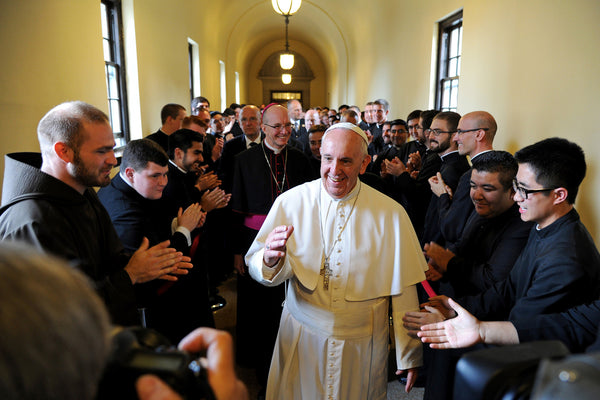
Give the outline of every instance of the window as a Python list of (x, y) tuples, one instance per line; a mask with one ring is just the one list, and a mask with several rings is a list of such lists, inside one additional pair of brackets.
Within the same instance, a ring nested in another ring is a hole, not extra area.
[(199, 51), (199, 45), (194, 41), (188, 37), (188, 58), (189, 74), (190, 96), (190, 102), (194, 98), (200, 95), (201, 91), (200, 84)]
[(105, 71), (107, 87), (107, 93), (109, 116), (117, 148), (125, 146), (129, 138), (128, 131), (128, 121), (127, 104), (125, 92), (125, 76), (124, 61), (122, 41), (122, 30), (121, 5), (120, 0), (102, 0), (101, 5), (101, 13), (103, 44), (105, 65)]
[(220, 66), (220, 84), (221, 106), (221, 110), (225, 110), (226, 107), (227, 109), (226, 94), (226, 75), (225, 64), (224, 62), (220, 60), (219, 62)]
[(235, 101), (237, 104), (241, 104), (240, 85), (240, 79), (239, 74), (236, 70), (235, 75)]
[(445, 111), (456, 111), (457, 105), (460, 70), (461, 63), (462, 41), (463, 28), (462, 27), (463, 16), (462, 10), (457, 13), (447, 18), (439, 23), (438, 50), (437, 82), (436, 95), (436, 108)]

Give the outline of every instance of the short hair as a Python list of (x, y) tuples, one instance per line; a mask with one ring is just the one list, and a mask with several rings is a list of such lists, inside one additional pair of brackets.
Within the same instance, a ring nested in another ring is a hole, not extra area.
[(302, 109), (302, 104), (299, 100), (295, 99), (291, 99), (289, 100), (288, 101), (286, 105), (288, 109), (289, 109), (294, 101), (298, 101), (298, 102), (300, 105)]
[(372, 103), (374, 104), (383, 106), (383, 109), (386, 111), (390, 110), (389, 109), (389, 102), (386, 100), (382, 98), (376, 100)]
[(40, 121), (37, 128), (38, 139), (41, 151), (44, 156), (52, 155), (54, 143), (59, 142), (63, 142), (77, 153), (82, 141), (82, 134), (84, 131), (83, 123), (94, 124), (110, 124), (108, 116), (104, 112), (89, 104), (81, 101), (73, 101), (60, 104), (51, 109)]
[(316, 124), (318, 125), (314, 125), (309, 129), (308, 133), (310, 134), (314, 132), (324, 132), (328, 129), (327, 128), (325, 125), (321, 124)]
[(230, 108), (227, 108), (223, 111), (222, 115), (227, 116), (235, 116), (235, 112), (234, 110)]
[(178, 104), (174, 103), (169, 103), (164, 106), (161, 110), (161, 123), (164, 124), (167, 120), (168, 117), (175, 119), (178, 115), (181, 110), (186, 111), (186, 109), (182, 106)]
[(338, 113), (342, 113), (345, 110), (349, 109), (351, 107), (346, 104), (343, 104), (338, 107)]
[(75, 400), (82, 399), (93, 400), (96, 396), (97, 386), (110, 351), (110, 321), (104, 304), (92, 288), (89, 281), (82, 273), (56, 258), (42, 254), (32, 247), (13, 243), (1, 243), (0, 248), (0, 303), (2, 307), (0, 314), (0, 353), (2, 357), (0, 364), (0, 398), (9, 400), (50, 399)]
[(342, 111), (340, 120), (342, 120), (347, 121), (345, 120), (349, 117), (353, 117), (356, 119), (360, 118), (359, 117), (358, 113), (354, 110), (348, 108), (343, 111)]
[(406, 119), (407, 122), (413, 119), (419, 119), (422, 112), (422, 110), (417, 110), (419, 109), (415, 110), (414, 110), (410, 113), (408, 115)]
[(174, 158), (175, 150), (177, 147), (185, 153), (188, 149), (192, 147), (194, 142), (203, 143), (203, 136), (199, 133), (189, 129), (180, 129), (168, 136), (168, 155), (171, 160), (175, 159)]
[(372, 105), (375, 103), (372, 101), (370, 101), (366, 103), (366, 106)]
[(536, 175), (536, 181), (545, 188), (557, 188), (562, 187), (566, 189), (568, 193), (567, 200), (570, 204), (574, 203), (578, 192), (579, 186), (585, 177), (586, 171), (586, 164), (584, 152), (580, 146), (563, 138), (554, 137), (546, 139), (525, 147), (515, 154), (515, 158), (519, 164), (528, 164)]
[(223, 116), (223, 113), (222, 113), (218, 111), (212, 111), (211, 113), (210, 111), (210, 116), (212, 120), (214, 117), (214, 116), (219, 115)]
[(207, 98), (202, 96), (199, 96), (192, 99), (191, 104), (192, 111), (194, 111), (197, 107), (198, 109), (199, 104), (202, 103), (206, 102), (210, 108), (210, 102)]
[(420, 116), (423, 120), (422, 126), (423, 130), (429, 129), (433, 120), (433, 119), (439, 112), (439, 110), (426, 110), (421, 112)]
[(242, 108), (243, 106), (239, 104), (235, 103), (231, 103), (229, 106), (230, 109), (234, 110), (238, 108)]
[(457, 130), (458, 124), (460, 120), (461, 116), (461, 115), (455, 112), (449, 111), (443, 111), (445, 112), (440, 112), (434, 116), (433, 120), (438, 119), (442, 120), (447, 122), (449, 130), (453, 132)]
[(404, 126), (406, 130), (408, 130), (408, 126), (406, 122), (407, 121), (405, 121), (401, 119), (396, 119), (392, 121), (391, 120), (390, 126), (399, 125)]
[(498, 178), (505, 191), (512, 187), (512, 183), (518, 171), (518, 164), (514, 157), (508, 151), (488, 151), (477, 156), (473, 161), (473, 169), (482, 172), (499, 173)]
[(206, 130), (210, 127), (200, 118), (196, 115), (190, 115), (192, 116), (187, 116), (183, 119), (182, 124), (182, 128), (188, 128), (193, 124), (199, 125), (200, 126)]
[(138, 172), (146, 168), (148, 163), (152, 162), (160, 166), (167, 166), (169, 158), (167, 154), (162, 147), (155, 142), (149, 139), (139, 139), (130, 141), (124, 148), (122, 158), (120, 169), (123, 172), (129, 167)]

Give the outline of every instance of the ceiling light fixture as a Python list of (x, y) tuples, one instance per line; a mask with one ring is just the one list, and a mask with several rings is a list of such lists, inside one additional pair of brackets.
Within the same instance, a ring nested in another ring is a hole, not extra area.
[(288, 33), (289, 17), (295, 13), (300, 8), (301, 4), (301, 0), (272, 0), (272, 5), (275, 11), (279, 14), (285, 16), (285, 51), (280, 56), (280, 65), (282, 69), (286, 70), (290, 70), (294, 65), (294, 54), (289, 51)]

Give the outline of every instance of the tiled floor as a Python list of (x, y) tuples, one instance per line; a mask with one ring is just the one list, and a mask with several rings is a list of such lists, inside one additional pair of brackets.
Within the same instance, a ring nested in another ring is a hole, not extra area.
[[(233, 336), (235, 333), (236, 307), (236, 280), (235, 276), (226, 281), (219, 289), (220, 293), (227, 301), (227, 306), (215, 313), (215, 320), (217, 328), (229, 331)], [(423, 388), (414, 388), (409, 395), (404, 392), (404, 385), (395, 380), (389, 383), (388, 388), (388, 399), (398, 399), (421, 400), (423, 397)], [(256, 400), (259, 388), (256, 382), (253, 371), (240, 367), (237, 372), (241, 380), (244, 381), (248, 388), (251, 400)]]

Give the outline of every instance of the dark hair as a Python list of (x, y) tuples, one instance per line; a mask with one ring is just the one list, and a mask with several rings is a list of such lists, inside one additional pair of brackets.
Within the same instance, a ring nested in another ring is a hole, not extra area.
[(390, 127), (395, 125), (399, 125), (404, 126), (406, 130), (408, 130), (408, 126), (406, 122), (407, 121), (405, 121), (401, 119), (396, 119), (392, 121), (391, 120)]
[(422, 112), (422, 110), (415, 110), (410, 113), (409, 114), (406, 119), (407, 122), (413, 119), (419, 119)]
[(210, 108), (210, 103), (208, 99), (202, 96), (198, 96), (200, 97), (196, 97), (192, 100), (191, 105), (192, 111), (196, 111), (195, 110), (201, 102), (202, 103), (206, 102)]
[(420, 118), (424, 119), (423, 120), (422, 126), (423, 130), (429, 129), (433, 120), (433, 119), (439, 112), (439, 110), (425, 110), (420, 113)]
[(230, 109), (234, 110), (238, 108), (242, 108), (243, 106), (239, 104), (235, 103), (231, 103), (229, 106)]
[(435, 115), (433, 119), (439, 119), (447, 122), (449, 131), (456, 131), (458, 126), (459, 121), (461, 117), (459, 113), (449, 111), (445, 111), (443, 112), (439, 112), (439, 113)]
[(388, 111), (389, 109), (389, 102), (386, 100), (382, 98), (381, 98), (374, 101), (373, 104), (377, 105), (381, 105), (385, 111)]
[(222, 114), (225, 116), (233, 116), (235, 115), (235, 111), (234, 110), (230, 108), (226, 108), (223, 112)]
[(182, 124), (182, 128), (187, 128), (192, 125), (190, 124), (194, 124), (198, 125), (206, 130), (209, 126), (200, 118), (196, 115), (190, 115), (192, 116), (187, 116), (183, 119)]
[(498, 178), (505, 190), (511, 188), (514, 177), (515, 178), (518, 168), (517, 160), (508, 152), (504, 151), (488, 151), (477, 156), (473, 161), (473, 169), (482, 172), (488, 172), (499, 173)]
[(147, 164), (151, 162), (163, 167), (168, 165), (169, 158), (163, 148), (154, 141), (147, 139), (131, 140), (126, 146), (123, 151), (122, 159), (120, 169), (122, 171), (129, 167), (138, 172), (146, 168)]
[(211, 119), (215, 117), (213, 116), (219, 115), (223, 116), (223, 113), (222, 113), (218, 111), (214, 111), (210, 112)]
[(169, 135), (168, 141), (168, 155), (171, 160), (175, 159), (174, 158), (175, 150), (177, 147), (185, 153), (188, 149), (192, 147), (194, 142), (203, 143), (203, 136), (199, 133), (189, 129), (180, 129)]
[(327, 128), (325, 125), (321, 124), (316, 124), (318, 125), (313, 125), (309, 130), (308, 132), (309, 134), (315, 132), (324, 132), (328, 129)]
[(168, 116), (174, 119), (178, 116), (180, 110), (186, 111), (186, 109), (182, 106), (178, 104), (173, 103), (169, 103), (164, 106), (161, 110), (161, 123), (164, 124), (167, 120)]
[(350, 108), (351, 107), (346, 104), (343, 104), (338, 107), (338, 113), (342, 113), (342, 111), (346, 110)]
[(575, 143), (563, 138), (556, 137), (543, 140), (534, 144), (527, 146), (520, 150), (514, 155), (519, 164), (528, 164), (536, 175), (536, 181), (545, 188), (557, 188), (561, 187), (566, 189), (568, 193), (567, 200), (570, 204), (574, 203), (577, 195), (579, 186), (585, 177), (586, 171), (585, 155), (581, 147)]

